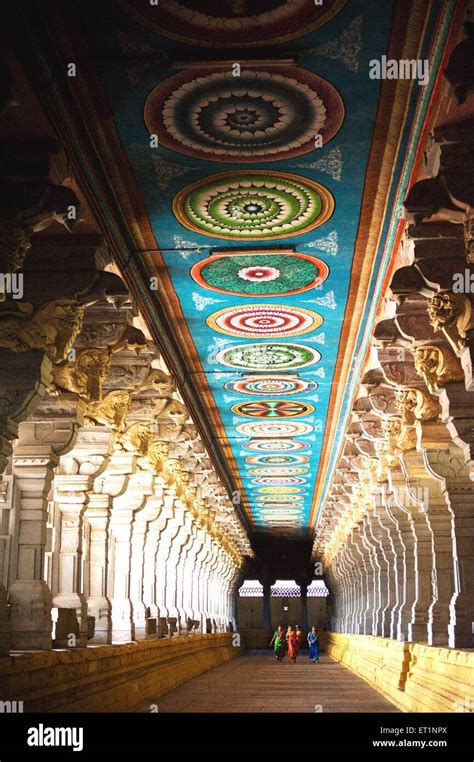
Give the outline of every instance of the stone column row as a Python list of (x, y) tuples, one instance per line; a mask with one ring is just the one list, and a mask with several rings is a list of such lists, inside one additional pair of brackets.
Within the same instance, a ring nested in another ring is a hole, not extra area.
[[(51, 281), (58, 290), (81, 288), (81, 298), (89, 290), (86, 304), (55, 304), (40, 324), (27, 335), (22, 317), (3, 325), (0, 313), (0, 348), (10, 342), (13, 354), (28, 350), (21, 341), (43, 342), (50, 369), (47, 383), (24, 422), (20, 422), (9, 445), (0, 504), (4, 536), (0, 545), (0, 567), (5, 590), (0, 590), (0, 647), (2, 651), (118, 642), (198, 632), (207, 633), (223, 631), (235, 625), (234, 604), (230, 592), (245, 554), (250, 552), (249, 542), (175, 385), (154, 345), (134, 323), (134, 307), (119, 277), (108, 271), (103, 277), (93, 270), (90, 251), (90, 270), (85, 252), (77, 278), (72, 271), (72, 260), (63, 254), (62, 268), (53, 276), (45, 267), (43, 302)], [(58, 257), (49, 257), (50, 266), (57, 267)]]
[[(460, 112), (456, 123), (456, 106), (451, 106), (449, 123), (436, 126), (425, 156), (424, 179), (412, 185), (405, 201), (407, 225), (374, 333), (372, 351), (354, 404), (345, 447), (315, 536), (314, 559), (323, 561), (332, 597), (333, 629), (460, 648), (473, 647), (474, 594), (470, 580), (474, 577), (474, 401), (473, 368), (474, 344), (473, 191), (473, 122)], [(472, 49), (472, 40), (461, 42), (448, 68), (450, 84), (461, 81), (460, 59)]]

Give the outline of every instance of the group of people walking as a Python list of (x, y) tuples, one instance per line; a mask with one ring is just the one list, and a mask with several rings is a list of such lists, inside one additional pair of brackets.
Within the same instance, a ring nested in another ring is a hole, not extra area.
[[(303, 640), (303, 632), (299, 625), (294, 626), (290, 625), (285, 635), (283, 627), (279, 625), (269, 645), (272, 646), (277, 660), (282, 662), (286, 650), (291, 661), (295, 663)], [(310, 660), (314, 663), (319, 663), (319, 634), (315, 626), (313, 626), (307, 636), (307, 640), (309, 647)]]

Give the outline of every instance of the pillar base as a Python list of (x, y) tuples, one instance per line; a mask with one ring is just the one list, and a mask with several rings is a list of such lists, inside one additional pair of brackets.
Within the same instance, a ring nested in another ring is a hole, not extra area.
[(132, 605), (130, 599), (111, 599), (112, 613), (112, 643), (120, 643), (133, 642), (135, 639), (133, 630), (132, 609)]
[(110, 644), (112, 640), (111, 604), (109, 599), (104, 597), (97, 598), (89, 598), (87, 602), (88, 616), (95, 618), (94, 629), (94, 636), (87, 641), (92, 644)]
[(416, 642), (427, 643), (428, 638), (427, 623), (408, 623), (408, 642)]
[(52, 620), (51, 616), (52, 600), (50, 591), (46, 583), (40, 580), (18, 580), (11, 585), (9, 593), (11, 608), (11, 650), (52, 650)]
[(87, 646), (87, 631), (88, 627), (87, 618), (87, 605), (84, 596), (74, 593), (67, 595), (58, 595), (53, 598), (53, 607), (57, 607), (59, 609), (72, 609), (75, 611), (79, 628), (77, 646)]

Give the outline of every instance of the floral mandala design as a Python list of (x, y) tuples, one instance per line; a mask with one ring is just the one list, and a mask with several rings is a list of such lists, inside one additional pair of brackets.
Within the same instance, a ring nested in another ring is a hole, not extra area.
[(330, 192), (322, 185), (305, 177), (274, 171), (247, 170), (222, 173), (205, 178), (182, 189), (173, 199), (173, 211), (178, 220), (188, 229), (211, 237), (234, 240), (275, 240), (305, 233), (326, 222), (334, 211), (334, 201)]
[(313, 365), (321, 359), (321, 354), (317, 349), (297, 344), (285, 344), (263, 343), (259, 344), (244, 344), (224, 349), (217, 353), (216, 358), (217, 362), (227, 366), (241, 369), (270, 371), (289, 370)]

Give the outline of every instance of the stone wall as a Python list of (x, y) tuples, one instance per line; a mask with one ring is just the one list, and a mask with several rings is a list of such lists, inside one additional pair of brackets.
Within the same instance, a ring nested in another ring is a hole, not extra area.
[(115, 712), (132, 711), (138, 707), (142, 709), (147, 703), (159, 705), (159, 697), (164, 693), (208, 670), (238, 656), (242, 650), (232, 645), (232, 633), (185, 636), (175, 638), (115, 645), (91, 647), (86, 649), (16, 654), (0, 658), (0, 694), (2, 700), (24, 701), (24, 712)]
[(352, 634), (325, 633), (320, 637), (323, 647), (330, 658), (342, 664), (367, 682), (403, 711), (410, 712), (472, 712), (474, 708), (474, 653), (445, 648), (432, 647), (417, 643), (401, 642), (385, 638)]

